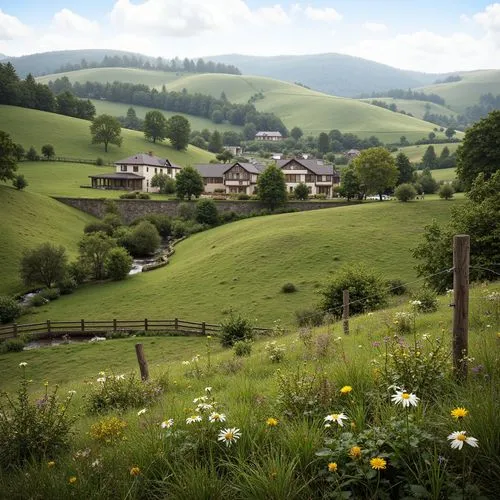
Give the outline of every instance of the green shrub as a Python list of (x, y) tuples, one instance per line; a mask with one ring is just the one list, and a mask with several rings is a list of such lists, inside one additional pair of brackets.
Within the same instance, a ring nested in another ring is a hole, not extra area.
[(27, 152), (25, 156), (27, 160), (31, 161), (35, 161), (39, 160), (39, 156), (34, 146), (31, 146)]
[(305, 309), (303, 310), (299, 310), (295, 312), (296, 322), (299, 327), (315, 327), (323, 325), (325, 313), (320, 309)]
[(41, 291), (40, 291), (38, 295), (48, 301), (52, 301), (57, 300), (60, 296), (61, 294), (59, 289), (57, 288), (48, 288)]
[(92, 233), (101, 231), (110, 236), (113, 234), (113, 230), (114, 230), (112, 226), (104, 222), (100, 221), (95, 221), (97, 222), (91, 222), (87, 224), (84, 228), (84, 233), (89, 234), (87, 233)]
[(71, 262), (68, 266), (67, 272), (70, 277), (75, 280), (77, 285), (84, 283), (89, 275), (89, 269), (86, 263), (80, 260), (76, 260), (78, 261)]
[(178, 239), (184, 237), (187, 233), (187, 225), (186, 221), (179, 219), (174, 219), (173, 223), (172, 224), (172, 236), (176, 239)]
[(239, 314), (235, 314), (232, 310), (230, 314), (221, 324), (220, 342), (223, 347), (231, 347), (238, 341), (253, 340), (254, 333), (252, 323), (246, 318)]
[(29, 305), (33, 307), (40, 307), (47, 304), (50, 301), (37, 293), (29, 299)]
[(341, 268), (321, 292), (322, 298), (321, 307), (323, 311), (331, 313), (335, 317), (339, 318), (342, 316), (343, 304), (343, 291), (349, 289), (350, 315), (361, 314), (382, 307), (386, 304), (387, 298), (387, 290), (381, 278), (376, 274), (361, 265), (352, 265)]
[(125, 193), (119, 196), (120, 199), (137, 199), (138, 193), (136, 192), (128, 192), (130, 193)]
[(196, 202), (195, 220), (199, 223), (204, 224), (210, 226), (214, 226), (218, 224), (219, 220), (218, 212), (217, 207), (214, 201), (210, 199), (202, 199)]
[(245, 193), (239, 193), (237, 197), (238, 200), (242, 200), (242, 201), (251, 199), (250, 198), (250, 195), (249, 195)]
[(119, 214), (111, 213), (107, 213), (103, 219), (102, 218), (102, 223), (107, 225), (110, 226), (114, 230), (121, 226), (122, 222), (121, 218)]
[(393, 318), (393, 322), (395, 330), (398, 335), (404, 335), (412, 333), (414, 330), (415, 320), (415, 316), (412, 312), (400, 311), (394, 314)]
[(418, 312), (425, 313), (429, 313), (437, 311), (438, 307), (438, 302), (437, 295), (431, 288), (424, 287), (417, 292), (412, 295), (412, 299), (410, 303), (414, 308)]
[(14, 177), (13, 182), (13, 186), (18, 190), (22, 190), (29, 185), (28, 184), (28, 183), (24, 176), (25, 175), (19, 174)]
[(286, 347), (282, 344), (278, 344), (276, 341), (266, 342), (265, 349), (268, 354), (269, 359), (274, 363), (279, 363), (283, 361), (285, 357)]
[(247, 339), (248, 340), (241, 340), (234, 342), (233, 346), (234, 354), (239, 357), (241, 357), (250, 356), (251, 354), (253, 343), (251, 340)]
[(10, 339), (6, 340), (0, 344), (0, 353), (15, 352), (19, 352), (23, 351), (25, 345), (25, 341), (21, 338), (12, 338), (14, 339)]
[(134, 220), (131, 225), (137, 225), (143, 221), (147, 221), (154, 225), (162, 238), (166, 239), (171, 235), (172, 231), (172, 219), (170, 216), (163, 214), (148, 214)]
[(402, 280), (398, 279), (391, 279), (393, 280), (388, 280), (386, 283), (387, 288), (389, 289), (389, 293), (392, 295), (403, 295), (407, 293), (408, 289), (404, 282)]
[(397, 199), (402, 202), (407, 202), (412, 200), (416, 198), (417, 193), (415, 189), (411, 184), (406, 183), (398, 186), (395, 190), (394, 194)]
[(57, 287), (60, 291), (61, 296), (62, 295), (67, 295), (73, 293), (76, 288), (77, 288), (78, 284), (74, 277), (67, 275), (69, 276), (65, 276), (62, 280), (57, 283)]
[(195, 203), (187, 202), (183, 202), (178, 204), (177, 211), (177, 215), (182, 219), (187, 221), (188, 220), (193, 220), (195, 219), (196, 211), (196, 207)]
[(16, 398), (10, 398), (4, 393), (0, 393), (0, 441), (0, 465), (5, 468), (14, 468), (29, 460), (39, 460), (46, 457), (52, 457), (68, 446), (71, 434), (71, 428), (75, 418), (71, 417), (68, 411), (73, 396), (72, 391), (65, 399), (60, 399), (57, 394), (57, 386), (50, 393), (46, 387), (44, 395), (35, 401), (30, 401), (28, 393), (28, 381), (25, 375), (25, 363), (21, 363), (20, 367), (23, 371), (21, 383)]
[(295, 198), (299, 200), (307, 200), (309, 197), (309, 190), (306, 184), (302, 183), (299, 183), (294, 189), (293, 193)]
[(125, 237), (124, 245), (133, 256), (144, 256), (153, 254), (159, 247), (161, 243), (161, 238), (155, 226), (147, 221), (142, 221), (130, 231), (130, 233)]
[(13, 298), (5, 296), (0, 296), (0, 323), (9, 323), (13, 321), (21, 315), (22, 308)]
[(138, 200), (139, 199), (147, 200), (150, 199), (150, 195), (146, 193), (138, 193), (137, 196)]
[(102, 166), (104, 165), (104, 161), (101, 157), (97, 157), (95, 162), (97, 166)]
[(439, 197), (442, 199), (448, 200), (453, 198), (454, 192), (455, 192), (451, 184), (446, 183), (441, 186), (439, 190)]
[(126, 249), (119, 247), (111, 249), (109, 253), (107, 258), (106, 267), (106, 272), (109, 277), (113, 280), (122, 280), (126, 278), (132, 266), (133, 260), (129, 253), (128, 253)]
[(233, 211), (229, 211), (231, 212), (224, 212), (220, 214), (219, 219), (220, 217), (220, 222), (223, 224), (229, 223), (239, 219), (239, 215), (235, 212)]
[(297, 290), (296, 286), (292, 283), (286, 283), (282, 286), (281, 291), (284, 293), (293, 293), (297, 292)]

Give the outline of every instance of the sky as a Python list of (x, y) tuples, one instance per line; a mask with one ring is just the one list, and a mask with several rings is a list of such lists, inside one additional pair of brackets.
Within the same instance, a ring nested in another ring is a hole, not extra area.
[(430, 72), (446, 72), (480, 69), (500, 69), (500, 3), (480, 0), (349, 0), (304, 2), (277, 0), (141, 0), (0, 0), (0, 53), (13, 56), (57, 50), (102, 48), (126, 50), (169, 59), (176, 56), (194, 58), (233, 53), (263, 56), (294, 54), (340, 53), (361, 57), (403, 69)]

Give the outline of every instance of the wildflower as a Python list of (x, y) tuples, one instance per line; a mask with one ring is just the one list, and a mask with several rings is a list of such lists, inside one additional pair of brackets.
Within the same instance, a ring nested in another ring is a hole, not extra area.
[(161, 424), (161, 428), (167, 428), (167, 429), (172, 427), (174, 423), (174, 420), (171, 418), (167, 420), (162, 422)]
[(95, 459), (91, 464), (92, 467), (95, 468), (100, 466), (100, 461), (99, 459)]
[(266, 420), (266, 422), (267, 426), (272, 427), (273, 427), (277, 426), (279, 422), (278, 419), (271, 417)]
[(100, 383), (104, 383), (106, 381), (106, 377), (100, 377), (95, 380)]
[(185, 366), (186, 366), (190, 365), (190, 361), (182, 361), (182, 365)]
[(337, 472), (338, 466), (336, 462), (331, 462), (328, 464), (328, 468), (329, 472)]
[(119, 374), (121, 375), (116, 375), (115, 378), (117, 380), (123, 380), (125, 379), (125, 375), (123, 374)]
[(136, 466), (133, 466), (130, 470), (130, 475), (135, 477), (139, 475), (140, 473), (140, 468)]
[(241, 437), (241, 434), (240, 429), (236, 428), (229, 428), (221, 430), (218, 436), (218, 441), (224, 442), (228, 447), (235, 442)]
[(74, 390), (69, 390), (68, 392), (69, 396), (70, 394), (71, 396), (76, 394), (76, 391)]
[(49, 383), (48, 381), (45, 381), (44, 384), (45, 387), (48, 387)]
[(346, 395), (344, 394), (348, 394), (354, 389), (350, 386), (346, 385), (347, 386), (342, 387), (341, 391), (340, 389), (341, 394)]
[(71, 485), (75, 484), (77, 481), (77, 477), (75, 476), (71, 476), (68, 481)]
[(187, 418), (186, 420), (186, 424), (190, 424), (203, 421), (201, 415), (192, 415), (192, 416)]
[(193, 401), (194, 404), (207, 401), (207, 396), (202, 396), (195, 398)]
[(410, 303), (412, 306), (421, 306), (422, 304), (423, 303), (419, 300), (414, 300), (410, 301)]
[(450, 434), (447, 438), (452, 441), (450, 444), (452, 449), (457, 449), (461, 450), (464, 442), (473, 447), (478, 447), (478, 440), (475, 438), (466, 436), (466, 431), (457, 431)]
[(25, 367), (27, 366), (27, 362), (20, 362), (19, 365), (19, 367)]
[(105, 372), (103, 371), (101, 371), (97, 374), (102, 377), (105, 376)]
[(381, 457), (375, 457), (370, 460), (370, 465), (373, 469), (378, 470), (382, 470), (386, 469), (387, 463), (385, 459)]
[(211, 334), (210, 336), (209, 334), (206, 338), (209, 340), (212, 338)]
[(325, 422), (337, 422), (337, 423), (341, 428), (343, 425), (343, 420), (347, 420), (347, 416), (343, 413), (335, 414), (337, 413), (333, 413), (331, 414), (326, 416), (324, 419)]
[(417, 406), (419, 399), (415, 394), (406, 392), (405, 390), (397, 390), (395, 395), (391, 397), (392, 402), (396, 404), (402, 404), (403, 407), (409, 407), (410, 405)]
[(142, 409), (137, 412), (138, 417), (139, 416), (140, 416), (146, 413), (147, 411), (147, 409), (145, 408)]
[(210, 423), (218, 422), (222, 422), (226, 421), (226, 415), (221, 413), (213, 412), (208, 417)]
[(362, 453), (362, 451), (360, 447), (358, 446), (353, 446), (349, 451), (349, 456), (354, 459), (360, 458)]
[(451, 411), (451, 416), (456, 420), (460, 420), (467, 416), (469, 412), (468, 411), (466, 408), (462, 407), (457, 407)]
[(47, 463), (47, 467), (50, 468), (54, 467), (56, 463), (54, 462), (56, 461), (50, 461)]
[[(210, 393), (212, 391), (212, 387), (208, 386), (210, 387), (205, 387), (205, 392)], [(209, 336), (208, 338), (210, 338)]]
[(198, 412), (209, 411), (213, 409), (213, 405), (208, 403), (201, 403), (197, 405), (196, 410)]

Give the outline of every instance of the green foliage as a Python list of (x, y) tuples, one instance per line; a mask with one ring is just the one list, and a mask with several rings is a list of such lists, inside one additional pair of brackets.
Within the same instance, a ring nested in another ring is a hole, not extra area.
[(11, 139), (9, 134), (5, 132), (0, 130), (0, 181), (4, 181), (9, 180), (14, 178), (14, 173), (17, 168), (16, 149), (15, 145)]
[(278, 344), (277, 341), (266, 342), (265, 349), (268, 354), (268, 357), (272, 363), (281, 363), (285, 359), (286, 351), (286, 347), (282, 344)]
[(395, 165), (395, 160), (386, 148), (380, 147), (365, 149), (352, 162), (358, 176), (360, 183), (366, 194), (377, 194), (381, 195), (384, 191), (393, 187), (396, 183), (398, 176), (398, 171)]
[(352, 166), (351, 166), (343, 170), (341, 179), (340, 194), (345, 197), (346, 197), (348, 201), (353, 198), (358, 196), (361, 190), (359, 178), (356, 172)]
[(110, 236), (113, 234), (114, 228), (109, 224), (103, 221), (94, 221), (96, 222), (91, 222), (87, 224), (84, 228), (84, 233), (86, 234), (98, 232), (102, 232)]
[(174, 194), (176, 190), (176, 183), (174, 179), (163, 173), (159, 173), (154, 175), (151, 181), (151, 187), (158, 187), (161, 194)]
[(403, 202), (407, 202), (415, 199), (417, 194), (415, 189), (412, 184), (400, 184), (395, 190), (394, 194), (399, 201)]
[(364, 265), (343, 266), (334, 276), (332, 279), (321, 292), (322, 297), (321, 308), (324, 311), (329, 313), (338, 318), (342, 316), (343, 293), (344, 289), (349, 291), (350, 313), (352, 315), (359, 314), (380, 308), (386, 304), (387, 296), (387, 291), (382, 280), (378, 274), (370, 270)]
[(233, 343), (233, 349), (235, 356), (242, 357), (247, 357), (251, 355), (252, 347), (254, 342), (248, 339), (244, 339), (246, 340), (239, 340)]
[(72, 293), (77, 288), (78, 284), (76, 280), (72, 277), (68, 269), (66, 274), (61, 280), (56, 283), (57, 288), (60, 290), (60, 295), (68, 295)]
[(47, 160), (50, 159), (55, 156), (55, 150), (53, 145), (49, 144), (46, 144), (42, 146), (41, 150), (42, 154)]
[(5, 296), (0, 296), (0, 323), (9, 323), (13, 321), (21, 315), (22, 310), (20, 305), (13, 298)]
[(95, 117), (90, 127), (90, 131), (92, 138), (92, 144), (104, 144), (106, 153), (108, 150), (108, 144), (113, 144), (120, 147), (122, 143), (121, 130), (121, 125), (117, 119), (107, 114), (103, 114)]
[(448, 200), (452, 199), (455, 191), (454, 190), (451, 184), (445, 183), (440, 187), (439, 192), (439, 197), (443, 199)]
[(160, 236), (165, 239), (171, 235), (172, 229), (172, 219), (170, 216), (163, 214), (148, 214), (133, 221), (132, 225), (136, 225), (143, 221), (147, 221), (155, 226)]
[(221, 162), (224, 163), (230, 162), (234, 157), (234, 155), (228, 149), (224, 149), (224, 150), (216, 155), (216, 159)]
[(67, 261), (66, 251), (64, 247), (60, 246), (58, 247), (49, 243), (45, 243), (30, 250), (24, 252), (21, 260), (20, 269), (21, 278), (26, 285), (43, 285), (49, 288), (54, 284), (62, 279), (66, 273)]
[(257, 183), (258, 191), (258, 195), (260, 199), (266, 206), (272, 210), (285, 203), (287, 198), (286, 185), (283, 171), (275, 165), (269, 165), (258, 177)]
[(145, 220), (134, 226), (128, 235), (125, 242), (125, 246), (130, 253), (134, 256), (145, 256), (154, 254), (161, 244), (161, 239), (157, 229), (151, 222)]
[(25, 345), (25, 341), (21, 338), (16, 338), (12, 339), (8, 339), (0, 343), (0, 353), (16, 352), (20, 352), (24, 350)]
[(431, 170), (437, 168), (437, 163), (438, 165), (437, 157), (434, 148), (434, 146), (430, 145), (429, 145), (424, 154), (422, 158), (422, 163), (424, 168)]
[(386, 282), (386, 285), (389, 290), (390, 295), (403, 295), (407, 293), (408, 289), (403, 280), (399, 279), (391, 279)]
[(176, 175), (176, 193), (178, 198), (183, 200), (186, 196), (189, 201), (192, 196), (199, 197), (204, 190), (203, 180), (199, 172), (190, 166), (186, 166)]
[(28, 150), (26, 154), (26, 159), (30, 161), (35, 161), (39, 160), (39, 156), (34, 146), (31, 146)]
[(97, 166), (101, 166), (104, 165), (104, 161), (101, 157), (97, 157), (96, 160), (96, 164)]
[(412, 181), (413, 173), (414, 169), (407, 155), (400, 151), (396, 158), (396, 167), (399, 173), (397, 181), (397, 185), (408, 183)]
[(196, 206), (195, 219), (198, 223), (203, 224), (210, 226), (214, 226), (219, 223), (219, 219), (217, 207), (215, 202), (211, 199), (202, 199), (196, 202)]
[(157, 140), (162, 141), (167, 137), (168, 131), (168, 126), (167, 121), (164, 115), (159, 111), (148, 111), (145, 116), (144, 121), (144, 135), (147, 140), (152, 140), (155, 144)]
[(325, 315), (323, 311), (319, 309), (303, 309), (295, 312), (295, 316), (296, 322), (299, 327), (315, 327), (319, 326), (323, 324)]
[(122, 280), (126, 278), (131, 268), (133, 262), (132, 258), (125, 248), (112, 248), (107, 256), (106, 269), (107, 275), (113, 280)]
[(182, 150), (186, 149), (189, 142), (190, 130), (190, 125), (188, 120), (184, 117), (180, 115), (173, 115), (167, 122), (167, 136), (171, 143), (173, 147), (177, 150)]
[(431, 289), (427, 287), (424, 287), (416, 292), (412, 293), (412, 299), (410, 303), (417, 312), (424, 313), (431, 313), (437, 311), (438, 307), (438, 301), (436, 293)]
[(296, 199), (303, 200), (307, 200), (309, 196), (309, 190), (306, 184), (304, 183), (299, 183), (294, 189), (294, 194), (296, 198)]
[(486, 181), (499, 169), (500, 163), (500, 152), (498, 146), (500, 142), (500, 110), (494, 110), (487, 117), (482, 119), (467, 130), (462, 144), (457, 153), (457, 177), (464, 183), (466, 190), (470, 189), (479, 172), (483, 174)]
[(281, 289), (282, 293), (293, 293), (297, 292), (297, 288), (294, 284), (289, 282), (284, 284)]
[(105, 264), (111, 249), (116, 248), (116, 241), (101, 231), (94, 233), (89, 233), (84, 236), (79, 243), (80, 258), (83, 265), (88, 268), (91, 275), (95, 280), (100, 280), (106, 278), (106, 268)]
[(38, 294), (34, 294), (29, 300), (29, 305), (32, 307), (40, 307), (45, 305), (50, 301), (42, 296), (43, 295)]
[(232, 347), (236, 341), (240, 341), (253, 340), (254, 335), (253, 326), (250, 320), (240, 314), (237, 314), (231, 311), (230, 315), (221, 322), (220, 340), (222, 347)]
[(222, 151), (223, 145), (221, 133), (216, 130), (212, 133), (210, 140), (208, 144), (208, 150), (213, 153), (219, 153)]
[(4, 393), (0, 393), (0, 448), (2, 452), (0, 456), (0, 463), (3, 468), (13, 468), (30, 460), (39, 460), (45, 457), (52, 457), (68, 446), (71, 436), (71, 428), (75, 419), (67, 412), (73, 398), (71, 393), (62, 400), (57, 396), (58, 389), (57, 385), (50, 393), (46, 385), (44, 395), (34, 402), (29, 399), (28, 388), (29, 382), (25, 375), (25, 366), (19, 365), (23, 373), (16, 399), (12, 399)]
[(26, 187), (28, 186), (28, 182), (22, 174), (17, 174), (13, 179), (13, 186), (18, 190), (22, 190)]
[(415, 320), (415, 316), (413, 313), (404, 311), (397, 311), (393, 316), (393, 322), (395, 329), (396, 334), (401, 335), (406, 335), (412, 333), (414, 330)]
[(438, 183), (433, 177), (431, 172), (429, 169), (425, 169), (421, 174), (415, 174), (415, 183), (420, 186), (423, 193), (428, 194), (433, 194), (437, 191), (438, 187)]
[(39, 296), (44, 299), (48, 302), (56, 300), (60, 297), (60, 290), (57, 288), (46, 288), (39, 292), (38, 295)]

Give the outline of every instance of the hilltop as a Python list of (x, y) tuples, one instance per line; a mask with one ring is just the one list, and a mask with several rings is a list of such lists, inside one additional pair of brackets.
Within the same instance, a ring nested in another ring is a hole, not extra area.
[(254, 101), (258, 111), (273, 113), (283, 120), (288, 129), (299, 125), (307, 135), (338, 128), (344, 133), (350, 132), (362, 137), (376, 136), (384, 142), (398, 142), (401, 135), (405, 135), (409, 140), (416, 140), (426, 136), (433, 130), (434, 125), (424, 121), (380, 108), (352, 99), (337, 97), (314, 91), (294, 84), (263, 77), (220, 74), (175, 74), (164, 72), (115, 68), (98, 68), (42, 77), (37, 80), (46, 83), (64, 75), (72, 81), (127, 81), (131, 80), (157, 88), (165, 84), (168, 91), (181, 91), (186, 88), (187, 92), (208, 94), (218, 98), (223, 91), (230, 102), (244, 103), (257, 94), (262, 93), (263, 97)]

